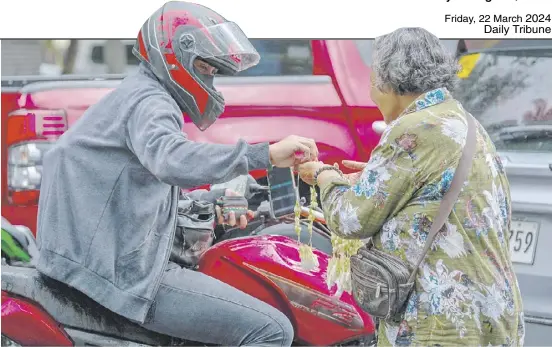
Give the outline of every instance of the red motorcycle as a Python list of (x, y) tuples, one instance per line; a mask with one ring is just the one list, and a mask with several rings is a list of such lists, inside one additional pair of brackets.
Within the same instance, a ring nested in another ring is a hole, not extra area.
[[(359, 308), (350, 294), (344, 293), (339, 297), (334, 296), (335, 290), (328, 290), (324, 279), (331, 248), (329, 233), (322, 224), (324, 216), (317, 214), (318, 225), (313, 236), (314, 253), (318, 258), (319, 266), (309, 272), (302, 268), (293, 224), (293, 208), (296, 197), (296, 191), (290, 170), (273, 170), (269, 174), (267, 187), (256, 185), (255, 197), (265, 194), (267, 199), (262, 201), (257, 208), (256, 220), (252, 221), (245, 237), (236, 230), (226, 231), (201, 258), (198, 270), (249, 294), (275, 307), (287, 315), (295, 329), (295, 345), (313, 345), (370, 346), (375, 342), (375, 322), (370, 316)], [(40, 274), (32, 268), (3, 265), (2, 270), (2, 346), (72, 346), (79, 345), (104, 346), (137, 345), (168, 346), (199, 345), (198, 341), (186, 341), (146, 330), (137, 324), (106, 309), (75, 289)]]

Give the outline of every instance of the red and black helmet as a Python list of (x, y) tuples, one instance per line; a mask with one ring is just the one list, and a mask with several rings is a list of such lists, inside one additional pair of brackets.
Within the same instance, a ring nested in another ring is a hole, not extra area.
[(258, 64), (261, 57), (237, 24), (230, 22), (214, 11), (201, 5), (180, 1), (172, 1), (167, 3), (153, 14), (144, 24), (139, 33), (133, 52), (140, 60), (147, 64), (169, 91), (183, 112), (187, 114), (199, 129), (204, 130), (216, 121), (224, 110), (224, 98), (213, 86), (214, 74), (202, 74), (193, 64), (198, 60), (210, 65), (221, 75), (233, 75)]

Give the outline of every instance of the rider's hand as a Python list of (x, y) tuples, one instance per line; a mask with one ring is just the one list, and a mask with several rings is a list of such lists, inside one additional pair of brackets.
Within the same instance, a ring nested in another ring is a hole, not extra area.
[(356, 171), (357, 172), (349, 173), (351, 174), (346, 174), (345, 176), (349, 181), (351, 185), (356, 184), (360, 178), (365, 167), (366, 167), (367, 163), (355, 161), (347, 160), (343, 160), (342, 163), (343, 166)]
[(280, 141), (269, 146), (271, 164), (275, 166), (282, 168), (295, 166), (302, 163), (317, 160), (318, 156), (318, 150), (314, 140), (293, 135), (291, 135)]
[[(247, 216), (245, 215), (240, 216), (239, 221), (237, 221), (234, 212), (230, 212), (227, 220), (225, 220), (220, 205), (215, 207), (217, 217), (217, 221), (219, 225), (225, 225), (234, 226), (238, 225), (241, 229), (245, 229), (248, 223), (248, 219), (252, 219), (254, 215), (254, 212), (249, 210), (247, 212)], [(237, 193), (229, 189), (225, 189), (225, 196), (239, 196)]]

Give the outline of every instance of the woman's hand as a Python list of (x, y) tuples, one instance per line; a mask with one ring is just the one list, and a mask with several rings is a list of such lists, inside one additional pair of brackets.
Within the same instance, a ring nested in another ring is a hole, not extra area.
[[(315, 184), (314, 180), (314, 176), (317, 171), (324, 166), (328, 166), (329, 165), (322, 162), (309, 162), (299, 166), (299, 174), (302, 180), (308, 184), (311, 185)], [(357, 183), (367, 163), (355, 161), (347, 160), (343, 160), (342, 163), (343, 166), (356, 171), (352, 173), (343, 175), (350, 183), (352, 185)], [(332, 166), (339, 168), (338, 164), (336, 163)], [(328, 175), (332, 174), (328, 171)]]
[(324, 162), (316, 161), (311, 161), (313, 162), (309, 162), (299, 165), (298, 169), (300, 178), (306, 183), (310, 185), (313, 185), (317, 183), (315, 182), (314, 181), (314, 176), (317, 171), (321, 168), (329, 165), (322, 163)]
[(356, 171), (357, 172), (349, 173), (351, 174), (346, 174), (345, 176), (349, 181), (351, 185), (353, 185), (357, 183), (361, 176), (363, 171), (367, 164), (367, 163), (355, 161), (347, 160), (343, 160), (342, 163), (343, 166)]
[[(254, 215), (254, 212), (249, 210), (247, 211), (246, 215), (242, 215), (239, 217), (239, 221), (237, 221), (236, 217), (234, 212), (230, 212), (227, 219), (225, 220), (221, 207), (217, 205), (215, 208), (217, 217), (217, 221), (219, 225), (228, 225), (232, 227), (238, 225), (240, 229), (245, 229), (248, 223), (248, 219), (252, 219)], [(225, 189), (225, 196), (238, 196), (240, 195), (229, 189)]]

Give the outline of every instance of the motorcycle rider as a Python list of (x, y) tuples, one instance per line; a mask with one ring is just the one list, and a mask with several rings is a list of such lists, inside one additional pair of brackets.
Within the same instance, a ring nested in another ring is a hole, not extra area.
[[(242, 140), (234, 145), (198, 143), (189, 140), (183, 130), (185, 112), (199, 129), (206, 130), (224, 111), (224, 99), (212, 84), (215, 74), (232, 75), (258, 64), (259, 55), (239, 27), (208, 8), (194, 4), (176, 1), (165, 4), (145, 22), (139, 33), (133, 53), (142, 61), (137, 73), (125, 78), (117, 88), (86, 111), (45, 156), (38, 214), (38, 236), (39, 258), (37, 268), (41, 273), (76, 288), (110, 310), (157, 332), (189, 340), (222, 345), (289, 346), (293, 339), (293, 328), (286, 316), (274, 308), (209, 276), (183, 268), (168, 261), (174, 236), (179, 190), (224, 181), (270, 165), (288, 167), (317, 158), (318, 152), (314, 140), (292, 136), (274, 144), (249, 144)], [(206, 193), (201, 199), (215, 199), (214, 193)], [(297, 157), (296, 152), (304, 152), (302, 159)]]

